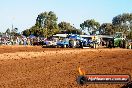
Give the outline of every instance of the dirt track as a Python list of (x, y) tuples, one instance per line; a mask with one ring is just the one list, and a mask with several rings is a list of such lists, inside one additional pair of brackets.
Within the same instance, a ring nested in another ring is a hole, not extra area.
[(130, 74), (132, 77), (132, 50), (120, 49), (51, 49), (47, 49), (39, 47), (18, 46), (0, 46), (0, 88), (52, 88), (81, 88), (119, 88), (123, 85), (117, 84), (93, 84), (81, 86), (76, 83), (76, 78), (79, 74), (78, 71), (78, 67), (84, 68), (87, 74)]

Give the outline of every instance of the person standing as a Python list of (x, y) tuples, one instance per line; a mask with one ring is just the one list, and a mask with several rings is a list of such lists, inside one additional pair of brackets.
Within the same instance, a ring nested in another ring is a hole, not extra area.
[(25, 36), (24, 40), (24, 44), (26, 47), (27, 43), (27, 38)]

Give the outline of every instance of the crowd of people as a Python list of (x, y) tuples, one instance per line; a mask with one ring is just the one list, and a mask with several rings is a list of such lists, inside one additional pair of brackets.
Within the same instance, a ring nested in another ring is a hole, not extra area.
[(32, 45), (36, 42), (39, 42), (44, 40), (44, 39), (37, 37), (33, 38), (25, 37), (16, 37), (12, 38), (4, 37), (0, 37), (0, 44), (3, 45)]
[[(103, 40), (102, 38), (99, 42), (98, 40), (98, 42), (93, 39), (89, 39), (89, 40), (87, 39), (86, 41), (86, 38), (84, 42), (84, 40), (82, 41), (83, 40), (73, 39), (68, 38), (60, 39), (52, 38), (51, 40), (41, 37), (34, 37), (36, 36), (32, 37), (18, 36), (14, 36), (16, 37), (9, 37), (11, 38), (7, 37), (0, 37), (0, 45), (42, 45), (44, 44), (51, 45), (49, 44), (53, 45), (57, 45), (55, 44), (60, 43), (61, 46), (64, 41), (64, 43), (68, 43), (69, 44), (65, 44), (63, 45), (68, 45), (68, 47), (81, 47), (85, 46), (84, 47), (86, 46), (96, 48), (98, 46), (105, 46), (109, 48), (111, 48), (115, 47), (115, 44), (114, 39)], [(124, 40), (121, 41), (119, 41), (118, 46), (118, 47), (123, 48), (132, 48), (132, 43), (130, 42), (127, 44), (128, 43)]]

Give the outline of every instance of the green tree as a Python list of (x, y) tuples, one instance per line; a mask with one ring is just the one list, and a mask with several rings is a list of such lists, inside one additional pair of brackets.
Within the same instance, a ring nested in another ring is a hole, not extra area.
[[(114, 17), (112, 21), (112, 24), (116, 27), (116, 31), (122, 32), (128, 36), (129, 36), (130, 36), (132, 29), (132, 13), (125, 13), (121, 14), (117, 16)], [(131, 37), (129, 37), (129, 38), (130, 38)]]
[(96, 34), (96, 33), (98, 30), (100, 26), (100, 23), (95, 21), (94, 19), (90, 19), (92, 20), (87, 20), (83, 22), (85, 23), (80, 24), (81, 29), (84, 30), (86, 29), (86, 31), (87, 29), (90, 35), (95, 34)]
[(81, 34), (85, 34), (83, 32), (85, 29), (85, 27), (84, 23), (81, 23), (80, 26), (81, 30)]
[(81, 31), (78, 29), (77, 29), (69, 23), (65, 22), (60, 22), (58, 25), (60, 32), (61, 33), (63, 33), (72, 34), (70, 33), (75, 34), (81, 34)]
[(59, 31), (58, 29), (57, 20), (58, 19), (55, 13), (51, 11), (50, 12), (46, 12), (39, 14), (36, 20), (36, 26), (40, 28), (39, 29), (40, 34), (42, 34), (46, 37), (50, 37), (51, 36)]
[(112, 35), (116, 32), (115, 31), (113, 24), (109, 23), (104, 23), (100, 26), (99, 31), (99, 33), (102, 35)]
[(55, 13), (51, 11), (50, 12), (46, 12), (40, 13), (37, 17), (35, 25), (31, 27), (31, 28), (26, 31), (28, 32), (24, 31), (24, 33), (23, 31), (24, 35), (29, 36), (30, 34), (34, 34), (36, 36), (42, 36), (46, 37), (46, 38), (51, 36), (59, 31), (57, 23), (57, 19), (58, 19)]
[(128, 39), (132, 39), (132, 31), (130, 31), (127, 36)]
[(29, 29), (25, 30), (21, 33), (27, 37), (31, 34), (30, 33)]
[[(121, 31), (121, 30), (124, 31), (125, 32), (126, 31), (130, 31), (131, 30), (132, 18), (132, 14), (126, 13), (122, 13), (124, 14), (121, 14), (117, 16), (114, 17), (112, 21), (112, 23), (114, 26), (118, 26), (119, 27), (118, 29), (117, 32), (118, 30)], [(125, 30), (123, 30), (123, 29), (124, 29)], [(119, 29), (120, 29), (120, 30), (119, 30)]]

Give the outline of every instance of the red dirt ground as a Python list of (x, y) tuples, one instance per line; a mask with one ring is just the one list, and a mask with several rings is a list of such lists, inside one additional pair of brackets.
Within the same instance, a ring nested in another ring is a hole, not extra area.
[(87, 74), (130, 74), (132, 77), (132, 50), (122, 49), (67, 49), (47, 48), (43, 48), (35, 46), (36, 47), (26, 46), (0, 46), (0, 88), (119, 88), (123, 85), (121, 84), (92, 84), (81, 86), (77, 84), (76, 79), (79, 74), (78, 71), (78, 67), (84, 68)]

